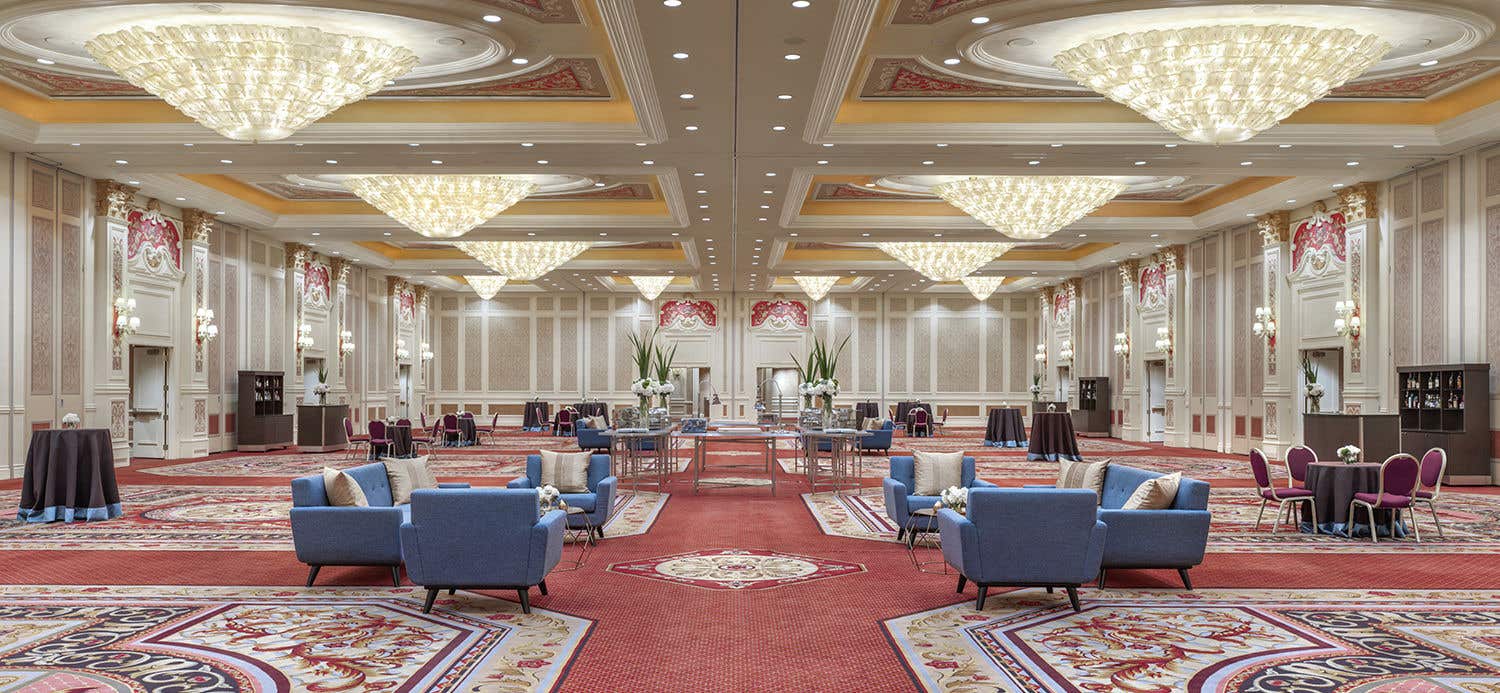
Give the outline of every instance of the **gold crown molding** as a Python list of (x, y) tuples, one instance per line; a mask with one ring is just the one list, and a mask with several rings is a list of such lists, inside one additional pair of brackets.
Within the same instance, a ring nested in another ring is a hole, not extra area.
[(293, 270), (300, 266), (303, 261), (312, 254), (311, 249), (306, 245), (295, 243), (287, 243), (284, 249), (284, 267), (289, 270)]
[(341, 258), (334, 258), (329, 262), (331, 273), (338, 284), (347, 284), (348, 276), (353, 265), (351, 261)]
[(183, 236), (185, 241), (207, 243), (212, 232), (216, 220), (215, 216), (200, 209), (190, 208), (182, 208)]
[(1275, 245), (1286, 241), (1289, 233), (1289, 212), (1285, 210), (1280, 210), (1267, 213), (1256, 218), (1256, 225), (1265, 245)]
[(124, 220), (127, 214), (132, 200), (139, 189), (108, 179), (100, 179), (95, 182), (95, 211), (98, 216)]
[(1357, 184), (1343, 188), (1337, 191), (1339, 202), (1345, 218), (1345, 223), (1355, 223), (1376, 217), (1378, 213), (1377, 186), (1372, 182), (1362, 182)]

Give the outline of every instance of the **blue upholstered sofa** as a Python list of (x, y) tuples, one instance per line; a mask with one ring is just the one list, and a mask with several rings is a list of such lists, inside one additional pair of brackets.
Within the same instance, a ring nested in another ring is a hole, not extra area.
[(856, 441), (856, 446), (861, 454), (872, 451), (888, 452), (892, 446), (895, 427), (894, 422), (886, 420), (880, 429), (869, 431), (869, 435), (863, 436)]
[[(585, 510), (588, 523), (593, 527), (594, 534), (601, 539), (604, 535), (603, 527), (609, 516), (615, 500), (618, 479), (611, 474), (611, 457), (606, 454), (592, 454), (590, 458), (587, 476), (588, 493), (562, 493), (561, 498), (567, 505)], [(541, 456), (533, 454), (527, 457), (526, 476), (516, 478), (508, 483), (508, 489), (535, 489), (540, 485), (541, 471)], [(585, 516), (569, 516), (570, 526), (580, 527), (584, 525)]]
[(592, 428), (580, 423), (575, 425), (576, 439), (579, 449), (585, 451), (595, 451), (608, 452), (611, 446), (611, 439), (604, 435), (605, 430)]
[(1186, 589), (1192, 589), (1188, 571), (1203, 561), (1210, 523), (1208, 509), (1209, 483), (1183, 477), (1172, 506), (1161, 510), (1121, 510), (1122, 506), (1142, 483), (1164, 474), (1111, 463), (1107, 470), (1097, 518), (1110, 527), (1098, 585), (1104, 587), (1107, 571), (1111, 569), (1154, 568), (1176, 569)]
[(1046, 586), (1050, 593), (1054, 587), (1065, 587), (1074, 611), (1080, 611), (1077, 587), (1097, 576), (1106, 544), (1107, 526), (1095, 517), (1096, 495), (1088, 489), (1052, 489), (974, 488), (969, 491), (966, 516), (944, 507), (937, 514), (944, 560), (959, 571), (957, 592), (962, 592), (967, 581), (973, 581), (979, 589), (975, 608), (982, 611), (989, 586)]
[[(905, 537), (905, 527), (912, 511), (932, 507), (939, 500), (939, 496), (924, 496), (910, 495), (915, 486), (914, 473), (914, 458), (910, 456), (895, 456), (890, 458), (890, 472), (883, 482), (884, 501), (888, 516), (898, 529), (898, 540)], [(990, 483), (977, 478), (975, 472), (975, 459), (969, 455), (962, 458), (961, 484), (970, 489), (995, 486)], [(935, 525), (931, 526), (924, 525), (923, 529), (936, 529)]]
[(561, 558), (565, 518), (563, 511), (553, 510), (538, 518), (538, 495), (532, 490), (484, 488), (480, 489), (426, 489), (413, 491), (409, 519), (399, 527), (402, 551), (411, 581), (428, 589), (423, 611), (429, 613), (439, 590), (448, 589), (450, 593), (459, 588), (516, 589), (524, 613), (530, 613), (529, 588), (534, 585), (546, 596), (545, 578)]
[[(384, 464), (376, 462), (344, 470), (359, 484), (369, 503), (369, 507), (335, 507), (330, 505), (321, 473), (292, 480), (293, 506), (289, 513), (297, 559), (311, 566), (306, 585), (311, 587), (323, 565), (390, 566), (394, 586), (399, 586), (401, 557), (400, 526), (409, 516), (410, 506), (392, 506), (392, 494)], [(448, 488), (466, 488), (468, 484), (440, 484)]]

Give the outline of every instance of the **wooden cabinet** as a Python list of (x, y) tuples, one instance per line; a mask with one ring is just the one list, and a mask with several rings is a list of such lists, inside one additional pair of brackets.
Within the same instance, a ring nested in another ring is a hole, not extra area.
[(348, 441), (343, 422), (349, 415), (349, 405), (335, 405), (306, 404), (297, 406), (297, 444), (300, 452), (324, 452), (348, 449)]
[(1086, 377), (1078, 379), (1078, 409), (1073, 412), (1073, 421), (1076, 433), (1081, 435), (1108, 436), (1111, 431), (1111, 392), (1108, 377)]
[(1402, 451), (1420, 457), (1429, 448), (1438, 447), (1447, 451), (1448, 461), (1445, 483), (1462, 484), (1490, 484), (1490, 401), (1488, 364), (1452, 364), (1399, 367), (1397, 379)]
[(289, 447), (293, 444), (293, 415), (284, 411), (284, 374), (278, 371), (239, 371), (237, 419), (237, 449), (241, 451), (261, 451)]

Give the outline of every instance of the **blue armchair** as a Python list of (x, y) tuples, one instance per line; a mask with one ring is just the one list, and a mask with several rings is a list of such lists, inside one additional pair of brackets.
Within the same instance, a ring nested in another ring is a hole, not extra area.
[(581, 451), (597, 451), (607, 453), (611, 446), (611, 439), (604, 435), (604, 430), (592, 428), (578, 423), (575, 427), (577, 445)]
[(895, 427), (894, 422), (886, 420), (881, 428), (870, 432), (870, 434), (859, 439), (856, 444), (861, 454), (868, 451), (875, 451), (888, 452), (892, 445)]
[(524, 613), (530, 613), (529, 588), (534, 585), (546, 596), (545, 577), (561, 559), (565, 514), (555, 509), (538, 518), (538, 495), (531, 490), (485, 488), (481, 489), (428, 489), (413, 491), (410, 518), (400, 526), (401, 549), (411, 581), (428, 589), (423, 611), (429, 613), (440, 589), (448, 589), (450, 594), (458, 588), (516, 589)]
[[(898, 541), (905, 536), (905, 530), (911, 511), (932, 507), (939, 500), (939, 496), (924, 496), (910, 495), (915, 487), (914, 472), (914, 456), (895, 456), (890, 458), (890, 474), (883, 482), (884, 500), (887, 514), (898, 529)], [(967, 488), (993, 487), (994, 484), (977, 478), (975, 472), (975, 459), (970, 456), (964, 456), (962, 461), (961, 484)], [(935, 529), (929, 526), (923, 529)]]
[[(568, 516), (570, 526), (583, 526), (586, 518), (596, 536), (603, 539), (603, 526), (608, 519), (615, 500), (618, 479), (610, 473), (611, 457), (606, 454), (593, 454), (590, 458), (587, 476), (588, 493), (562, 493), (561, 498), (567, 505), (585, 510), (585, 515)], [(534, 489), (540, 487), (541, 469), (541, 456), (533, 454), (527, 457), (526, 476), (516, 478), (508, 483), (509, 489)], [(591, 536), (591, 544), (596, 540)]]
[(1050, 594), (1054, 587), (1065, 587), (1075, 613), (1081, 609), (1076, 588), (1097, 576), (1105, 549), (1107, 525), (1095, 517), (1097, 497), (1088, 489), (1050, 489), (974, 488), (969, 491), (967, 517), (944, 507), (937, 514), (944, 560), (959, 571), (957, 591), (961, 593), (969, 580), (979, 588), (975, 608), (982, 611), (989, 586), (1045, 586)]
[(1205, 553), (1211, 514), (1207, 511), (1210, 484), (1196, 479), (1182, 478), (1172, 507), (1160, 510), (1124, 510), (1120, 509), (1141, 483), (1163, 474), (1111, 463), (1107, 471), (1097, 518), (1109, 526), (1109, 540), (1106, 545), (1099, 582), (1100, 587), (1104, 586), (1105, 573), (1111, 568), (1176, 568), (1186, 589), (1193, 589), (1187, 571), (1202, 562)]
[[(344, 470), (359, 484), (369, 503), (369, 507), (337, 507), (330, 505), (321, 473), (292, 480), (293, 505), (290, 516), (294, 546), (298, 559), (310, 566), (306, 586), (312, 586), (322, 566), (390, 566), (394, 586), (400, 586), (401, 550), (399, 528), (409, 515), (409, 505), (393, 506), (392, 495), (384, 463), (376, 462)], [(468, 484), (440, 484), (452, 488), (466, 488)]]

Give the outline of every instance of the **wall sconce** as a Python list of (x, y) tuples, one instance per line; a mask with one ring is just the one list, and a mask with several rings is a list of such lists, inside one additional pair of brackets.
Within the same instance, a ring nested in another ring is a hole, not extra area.
[(309, 349), (315, 344), (312, 334), (312, 327), (308, 324), (304, 323), (299, 325), (298, 330), (298, 335), (296, 341), (296, 347), (299, 352)]
[(1115, 354), (1122, 358), (1128, 359), (1130, 351), (1130, 343), (1127, 333), (1123, 332), (1117, 332), (1114, 337), (1114, 342), (1113, 349)]
[(218, 327), (214, 322), (215, 316), (213, 310), (205, 307), (195, 309), (195, 325), (194, 332), (197, 342), (201, 347), (218, 336)]
[(429, 343), (421, 342), (420, 345), (420, 357), (424, 362), (432, 360), (435, 356), (434, 352), (432, 351)]
[(1072, 362), (1074, 355), (1074, 351), (1072, 345), (1071, 340), (1064, 340), (1060, 345), (1058, 356), (1059, 365), (1066, 365)]
[(341, 330), (339, 337), (339, 352), (342, 357), (346, 357), (350, 354), (355, 351), (356, 345), (353, 341), (353, 333), (348, 330)]
[(1047, 360), (1046, 345), (1043, 343), (1039, 343), (1036, 348), (1036, 352), (1034, 358), (1039, 365), (1044, 364)]
[(137, 332), (141, 324), (141, 320), (133, 315), (137, 304), (135, 299), (121, 296), (115, 299), (113, 306), (114, 311), (113, 328), (113, 333), (117, 342)]
[(411, 354), (410, 352), (406, 347), (404, 340), (398, 339), (395, 345), (395, 356), (398, 361), (410, 359)]
[(1361, 332), (1361, 319), (1358, 306), (1353, 299), (1346, 301), (1337, 301), (1334, 307), (1337, 317), (1334, 322), (1334, 329), (1338, 335), (1357, 340)]
[(1170, 329), (1167, 327), (1159, 327), (1157, 330), (1157, 337), (1155, 345), (1158, 350), (1170, 354), (1173, 349), (1173, 342)]
[(1255, 319), (1252, 325), (1252, 333), (1256, 336), (1265, 339), (1269, 345), (1274, 346), (1277, 327), (1275, 317), (1271, 309), (1263, 306), (1255, 308), (1254, 313)]

